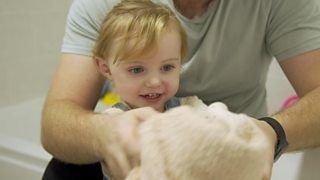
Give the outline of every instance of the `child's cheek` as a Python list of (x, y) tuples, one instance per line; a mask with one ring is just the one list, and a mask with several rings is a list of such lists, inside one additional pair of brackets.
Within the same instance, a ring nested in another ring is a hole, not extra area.
[(172, 77), (171, 78), (165, 81), (164, 84), (166, 90), (168, 91), (168, 90), (172, 91), (178, 89), (179, 85), (179, 78), (173, 77)]

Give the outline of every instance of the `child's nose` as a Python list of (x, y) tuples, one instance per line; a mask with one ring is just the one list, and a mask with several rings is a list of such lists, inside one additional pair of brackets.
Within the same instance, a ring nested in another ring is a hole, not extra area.
[(161, 78), (158, 76), (154, 76), (152, 77), (151, 77), (147, 80), (146, 85), (147, 87), (152, 88), (157, 87), (161, 85)]

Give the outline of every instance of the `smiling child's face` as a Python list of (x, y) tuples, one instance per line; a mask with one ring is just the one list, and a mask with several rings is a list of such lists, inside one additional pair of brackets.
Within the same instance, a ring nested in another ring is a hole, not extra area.
[(154, 53), (147, 53), (142, 57), (128, 60), (124, 60), (114, 63), (111, 57), (108, 61), (108, 67), (109, 71), (107, 76), (114, 84), (116, 93), (132, 108), (136, 108), (149, 106), (161, 112), (164, 111), (165, 102), (174, 96), (178, 90), (179, 86), (179, 76), (181, 64), (181, 42), (179, 33), (173, 31), (164, 32)]

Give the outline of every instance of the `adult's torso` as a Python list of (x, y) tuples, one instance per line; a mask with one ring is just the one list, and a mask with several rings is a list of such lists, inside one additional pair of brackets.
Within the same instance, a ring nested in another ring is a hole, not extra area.
[[(279, 17), (282, 17), (281, 12), (285, 13), (290, 12), (290, 8), (299, 2), (298, 0), (283, 0), (279, 1), (267, 0), (217, 0), (209, 6), (206, 12), (199, 17), (189, 19), (180, 14), (175, 8), (171, 0), (152, 0), (155, 2), (160, 2), (168, 5), (176, 14), (187, 32), (189, 52), (184, 62), (181, 74), (180, 88), (177, 96), (189, 96), (196, 95), (200, 98), (207, 104), (217, 101), (222, 101), (229, 107), (231, 111), (246, 113), (255, 117), (260, 117), (266, 115), (267, 110), (266, 105), (266, 95), (265, 86), (267, 71), (272, 58), (272, 54), (282, 59), (290, 56), (290, 52), (286, 52), (288, 41), (285, 36), (286, 32), (280, 30), (281, 25)], [(73, 48), (70, 52), (74, 52), (87, 53), (72, 47), (74, 44), (66, 42), (73, 39), (85, 37), (81, 43), (83, 44), (88, 43), (92, 48), (95, 38), (98, 36), (100, 25), (107, 13), (120, 0), (76, 0), (70, 12), (72, 17), (77, 20), (70, 19), (68, 22), (72, 24), (72, 28), (67, 28), (62, 49), (66, 52)], [(287, 22), (288, 27), (296, 19)], [(277, 41), (281, 35), (285, 41)], [(73, 28), (75, 29), (72, 33), (67, 31)], [(296, 39), (297, 43), (302, 41), (300, 39)], [(277, 15), (277, 19), (272, 17)], [(91, 50), (87, 50), (88, 55)], [(291, 48), (293, 52), (296, 49)]]

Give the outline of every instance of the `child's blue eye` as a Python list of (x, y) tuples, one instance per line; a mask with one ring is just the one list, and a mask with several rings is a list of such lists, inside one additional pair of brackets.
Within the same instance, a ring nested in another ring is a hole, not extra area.
[(165, 72), (173, 70), (175, 67), (172, 65), (165, 65), (160, 69)]
[(133, 67), (135, 68), (131, 68), (128, 70), (130, 73), (137, 74), (142, 72), (145, 70), (141, 67)]

